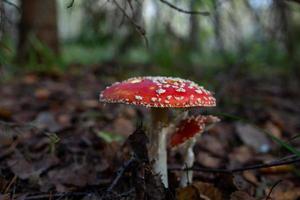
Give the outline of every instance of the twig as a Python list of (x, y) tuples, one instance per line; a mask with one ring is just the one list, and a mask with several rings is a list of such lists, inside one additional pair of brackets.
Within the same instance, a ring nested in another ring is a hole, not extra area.
[(131, 18), (126, 12), (119, 4), (116, 0), (113, 0), (114, 3), (117, 7), (129, 21), (132, 25), (133, 23), (133, 25), (138, 33), (142, 36), (146, 44), (146, 47), (150, 46), (148, 44), (148, 40), (146, 36), (146, 31)]
[(47, 194), (42, 194), (42, 193), (34, 195), (30, 195), (25, 197), (24, 200), (29, 200), (42, 199), (49, 198), (51, 194), (51, 197), (61, 198), (62, 197), (80, 196), (84, 196), (92, 193), (84, 192), (70, 192), (68, 193), (63, 193), (49, 194), (51, 193)]
[(4, 191), (4, 194), (8, 193), (8, 192), (12, 185), (16, 182), (17, 178), (17, 176), (15, 175), (10, 182)]
[(10, 2), (12, 1), (7, 0), (3, 0), (3, 2), (13, 7), (17, 10), (18, 10), (19, 13), (21, 13), (21, 11), (20, 7), (19, 7), (14, 3)]
[(161, 0), (159, 1), (166, 5), (173, 9), (174, 9), (179, 12), (186, 14), (196, 15), (200, 15), (209, 16), (210, 14), (209, 12), (205, 11), (193, 11), (185, 10), (176, 6), (169, 2), (165, 0)]
[(118, 170), (116, 178), (115, 178), (110, 186), (107, 190), (107, 193), (110, 193), (117, 184), (124, 173), (130, 165), (132, 162), (136, 160), (135, 158), (131, 158), (131, 159), (125, 162), (121, 168), (118, 169), (120, 170)]
[(266, 200), (268, 200), (272, 198), (270, 197), (273, 190), (278, 184), (282, 182), (282, 180), (277, 180), (279, 181), (275, 182), (275, 185), (274, 183), (270, 190), (266, 198)]
[(69, 4), (68, 3), (67, 8), (69, 8), (73, 7), (73, 6), (75, 2), (75, 0), (71, 0)]
[(271, 167), (283, 165), (291, 164), (295, 163), (300, 162), (300, 158), (298, 157), (296, 158), (291, 160), (275, 161), (270, 163), (264, 164), (260, 164), (247, 166), (238, 168), (230, 169), (221, 169), (217, 168), (212, 169), (210, 168), (196, 167), (196, 166), (189, 168), (176, 167), (172, 167), (168, 169), (174, 171), (188, 170), (199, 171), (211, 173), (235, 173), (249, 170), (253, 170), (258, 169)]

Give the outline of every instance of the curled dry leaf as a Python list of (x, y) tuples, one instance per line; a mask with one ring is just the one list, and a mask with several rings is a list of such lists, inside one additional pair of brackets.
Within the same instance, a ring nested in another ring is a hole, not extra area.
[(177, 189), (176, 193), (177, 195), (177, 199), (180, 200), (223, 200), (222, 194), (219, 189), (214, 186), (213, 184), (201, 182), (194, 182), (194, 183), (186, 187)]
[(237, 192), (233, 192), (230, 196), (230, 200), (255, 200), (255, 198), (250, 196), (249, 194), (243, 191), (235, 191)]

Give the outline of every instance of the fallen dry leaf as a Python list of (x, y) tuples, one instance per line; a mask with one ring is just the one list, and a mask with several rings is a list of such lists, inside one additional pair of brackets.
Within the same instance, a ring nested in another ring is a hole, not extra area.
[(35, 97), (39, 100), (46, 100), (48, 99), (50, 95), (50, 91), (48, 89), (42, 88), (37, 89), (34, 93)]
[(214, 185), (209, 183), (199, 182), (194, 182), (194, 183), (186, 187), (177, 189), (176, 193), (177, 195), (177, 199), (180, 200), (222, 200), (222, 194), (218, 188), (214, 187)]
[(6, 108), (2, 107), (0, 107), (0, 119), (4, 119), (7, 120), (11, 119), (13, 113), (12, 112), (12, 111)]
[(34, 74), (28, 74), (24, 76), (22, 82), (28, 85), (31, 85), (37, 82), (38, 81), (38, 77)]
[(34, 175), (35, 173), (35, 171), (32, 164), (24, 158), (24, 157), (20, 152), (16, 151), (14, 155), (10, 158), (8, 159), (7, 163), (10, 168), (15, 175), (16, 175), (21, 179), (26, 179)]
[(265, 168), (261, 168), (259, 171), (264, 174), (276, 174), (287, 173), (291, 172), (295, 170), (295, 166), (290, 164), (288, 165), (273, 166), (271, 167)]
[(237, 192), (233, 192), (230, 196), (230, 200), (254, 200), (256, 199), (252, 197), (247, 193), (243, 191), (235, 191)]
[(11, 194), (0, 194), (0, 200), (11, 200), (10, 195)]
[(251, 125), (238, 122), (237, 124), (236, 122), (236, 127), (237, 133), (241, 140), (247, 145), (251, 147), (258, 152), (263, 153), (265, 153), (269, 151), (271, 147), (270, 142), (264, 133), (255, 127)]
[(278, 138), (282, 138), (282, 132), (279, 127), (270, 121), (268, 121), (264, 126), (265, 129), (270, 133)]
[(50, 171), (48, 174), (49, 179), (51, 183), (55, 185), (57, 191), (64, 192), (66, 191), (66, 186), (74, 186), (83, 187), (89, 185), (96, 185), (97, 183), (97, 176), (95, 170), (91, 170), (91, 166), (85, 165), (73, 164), (70, 166), (66, 166), (65, 168), (57, 169)]
[(41, 129), (46, 129), (50, 131), (51, 132), (55, 132), (60, 130), (63, 128), (57, 122), (54, 116), (51, 112), (42, 112), (40, 113), (39, 113), (34, 122), (35, 122), (36, 126)]
[(272, 200), (298, 200), (300, 197), (300, 188), (290, 188), (286, 190), (278, 189), (274, 189), (276, 190), (272, 192), (271, 195)]
[(208, 153), (204, 152), (199, 152), (196, 158), (197, 162), (202, 164), (203, 166), (212, 168), (216, 168), (220, 167), (221, 161), (219, 158), (213, 157)]

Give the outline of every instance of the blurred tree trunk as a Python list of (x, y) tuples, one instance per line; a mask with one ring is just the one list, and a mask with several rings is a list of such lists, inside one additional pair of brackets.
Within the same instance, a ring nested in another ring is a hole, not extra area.
[(280, 35), (280, 39), (282, 40), (285, 47), (289, 55), (293, 58), (294, 56), (294, 46), (292, 41), (293, 41), (291, 37), (291, 33), (289, 25), (289, 20), (287, 19), (291, 19), (289, 15), (289, 11), (287, 6), (286, 3), (280, 0), (273, 0), (276, 16), (275, 27), (275, 31), (277, 31), (279, 30)]
[(219, 4), (217, 0), (212, 0), (213, 6), (214, 11), (213, 12), (214, 32), (216, 41), (216, 45), (221, 54), (224, 55), (225, 51), (224, 47), (224, 43), (221, 32), (222, 32), (222, 28), (221, 17), (220, 17), (221, 15), (219, 7)]
[(300, 66), (299, 68), (300, 59), (296, 56), (295, 49), (295, 41), (297, 41), (298, 36), (293, 34), (295, 30), (293, 30), (293, 21), (291, 16), (292, 14), (286, 2), (279, 0), (273, 0), (273, 2), (275, 13), (275, 21), (274, 19), (275, 31), (279, 31), (279, 37), (283, 44), (288, 54), (290, 63), (292, 64), (293, 68), (293, 74), (297, 76), (300, 76)]
[[(190, 15), (189, 20), (189, 45), (191, 49), (195, 50), (199, 50), (199, 29), (200, 31), (198, 16), (196, 15)], [(197, 0), (191, 0), (190, 3), (190, 10), (196, 10), (195, 7)]]
[(3, 35), (4, 29), (4, 24), (5, 12), (3, 2), (4, 1), (0, 0), (0, 42), (1, 40)]
[(29, 58), (29, 54), (32, 53), (36, 55), (38, 59), (37, 62), (43, 62), (43, 54), (45, 49), (41, 48), (37, 48), (37, 44), (37, 43), (42, 44), (38, 46), (38, 47), (42, 46), (50, 50), (55, 54), (58, 54), (59, 50), (58, 34), (57, 25), (57, 19), (56, 0), (48, 0), (44, 1), (40, 0), (21, 0), (21, 8), (22, 12), (19, 27), (19, 40), (18, 45), (17, 60), (21, 62), (27, 62)]

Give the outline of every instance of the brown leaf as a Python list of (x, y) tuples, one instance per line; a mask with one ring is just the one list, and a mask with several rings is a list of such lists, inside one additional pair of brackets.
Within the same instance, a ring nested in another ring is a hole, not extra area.
[(0, 194), (0, 200), (10, 200), (11, 198), (10, 199), (10, 194)]
[(273, 167), (263, 168), (262, 167), (259, 171), (264, 174), (277, 174), (288, 173), (294, 171), (295, 169), (294, 165), (288, 164), (290, 165), (271, 166)]
[(63, 128), (57, 122), (54, 116), (51, 112), (42, 112), (36, 117), (35, 122), (37, 127), (41, 129), (46, 129), (50, 131), (51, 132), (55, 132), (60, 130)]
[(290, 188), (286, 190), (280, 189), (274, 189), (276, 190), (272, 192), (271, 196), (272, 200), (296, 200), (300, 198), (300, 188)]
[(33, 175), (35, 172), (35, 171), (32, 164), (24, 158), (24, 157), (21, 153), (17, 151), (7, 162), (8, 165), (14, 174), (18, 176), (21, 179), (26, 179)]
[(57, 164), (60, 161), (54, 156), (48, 156), (43, 159), (33, 162), (25, 159), (23, 155), (18, 151), (16, 151), (15, 154), (8, 159), (7, 163), (13, 173), (21, 179), (27, 179), (31, 177), (38, 176), (50, 167)]
[(270, 133), (278, 138), (282, 138), (282, 132), (278, 126), (277, 126), (273, 123), (269, 121), (264, 125), (264, 128)]
[(220, 167), (221, 160), (219, 158), (213, 157), (209, 154), (205, 152), (199, 152), (196, 158), (198, 162), (202, 164), (202, 165), (206, 167), (215, 168)]
[(238, 163), (243, 163), (241, 164), (249, 162), (252, 158), (253, 160), (253, 150), (249, 147), (245, 146), (241, 146), (239, 147), (235, 147), (229, 155), (230, 160), (233, 161), (238, 161)]
[(2, 107), (0, 107), (0, 119), (4, 119), (7, 120), (11, 119), (13, 113), (12, 112), (12, 111), (6, 108)]
[(34, 94), (37, 99), (42, 100), (46, 100), (48, 99), (50, 95), (50, 91), (48, 89), (42, 88), (40, 88), (36, 90)]
[(230, 196), (230, 200), (254, 200), (256, 199), (252, 197), (247, 193), (243, 191), (235, 191), (237, 192), (233, 192)]
[(87, 165), (71, 164), (73, 165), (67, 166), (65, 168), (53, 170), (48, 173), (48, 176), (50, 180), (50, 182), (56, 186), (57, 191), (63, 192), (67, 191), (66, 190), (65, 186), (72, 186), (83, 187), (89, 185), (96, 185), (97, 183), (97, 178), (96, 172), (92, 168)]
[(259, 185), (259, 182), (253, 171), (245, 171), (242, 173), (244, 178), (249, 182), (257, 186)]
[(28, 74), (24, 76), (22, 82), (25, 84), (30, 85), (34, 84), (38, 81), (38, 77), (36, 75), (32, 74)]
[(186, 187), (177, 189), (176, 193), (177, 195), (177, 199), (180, 200), (222, 200), (222, 194), (219, 190), (219, 189), (215, 187), (211, 184), (210, 183), (198, 182), (194, 182), (194, 183)]

